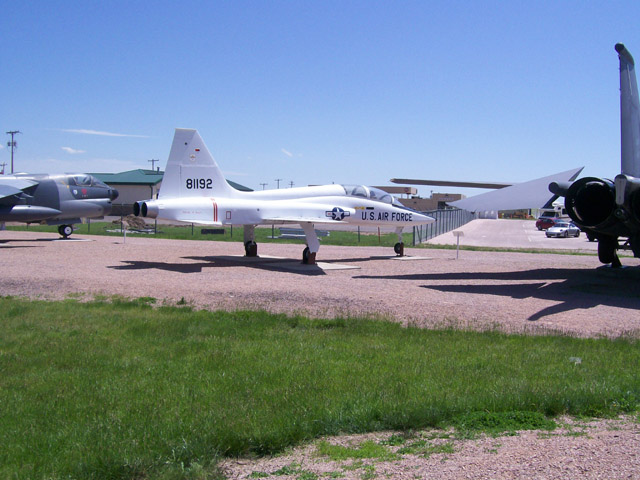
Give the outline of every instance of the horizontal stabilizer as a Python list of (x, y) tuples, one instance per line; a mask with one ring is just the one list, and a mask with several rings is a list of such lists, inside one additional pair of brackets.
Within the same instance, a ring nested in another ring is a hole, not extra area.
[(289, 223), (293, 224), (306, 223), (328, 223), (326, 224), (345, 223), (344, 221), (335, 220), (329, 217), (324, 218), (314, 217), (305, 217), (285, 216), (280, 217), (271, 217), (262, 221), (264, 224), (277, 223)]
[(580, 167), (548, 176), (517, 184), (497, 190), (449, 203), (449, 205), (472, 212), (512, 210), (538, 208), (542, 207), (550, 201), (549, 184), (553, 182), (562, 183), (574, 180), (580, 173), (584, 167)]
[(219, 226), (223, 226), (222, 222), (217, 222), (199, 219), (180, 218), (178, 221), (186, 223), (190, 223), (198, 225)]

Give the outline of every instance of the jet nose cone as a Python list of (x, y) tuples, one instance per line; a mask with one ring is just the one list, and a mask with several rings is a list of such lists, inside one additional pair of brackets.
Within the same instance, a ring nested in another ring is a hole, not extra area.
[(110, 198), (112, 201), (116, 199), (119, 195), (119, 194), (118, 190), (114, 189), (110, 189), (109, 195), (110, 193)]

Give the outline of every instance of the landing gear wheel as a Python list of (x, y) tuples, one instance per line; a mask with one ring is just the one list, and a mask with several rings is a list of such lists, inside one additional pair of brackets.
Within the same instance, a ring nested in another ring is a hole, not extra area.
[(58, 230), (59, 234), (64, 238), (68, 238), (73, 232), (73, 227), (70, 225), (59, 225)]
[(257, 246), (256, 242), (252, 241), (249, 241), (245, 242), (245, 253), (247, 257), (257, 257)]
[(404, 256), (404, 243), (400, 242), (399, 242), (394, 245), (394, 252), (395, 252), (397, 256)]
[(307, 247), (303, 250), (303, 254), (302, 263), (304, 264), (315, 265), (316, 263), (316, 253), (310, 251), (309, 247)]
[(598, 239), (598, 257), (600, 262), (606, 264), (611, 264), (611, 268), (617, 268), (621, 267), (621, 263), (618, 257), (616, 252), (617, 244), (617, 238), (613, 237), (604, 236), (599, 238)]

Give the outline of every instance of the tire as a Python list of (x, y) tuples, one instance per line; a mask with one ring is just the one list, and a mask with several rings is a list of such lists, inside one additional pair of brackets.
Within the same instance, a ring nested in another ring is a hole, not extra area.
[(598, 257), (600, 262), (604, 264), (610, 264), (614, 263), (617, 257), (616, 252), (617, 242), (617, 238), (607, 236), (603, 236), (598, 239)]
[(302, 259), (302, 263), (304, 264), (308, 264), (309, 257), (310, 251), (309, 247), (305, 247), (304, 251), (303, 249)]
[(61, 225), (57, 228), (59, 233), (62, 237), (67, 238), (73, 233), (73, 229), (72, 225)]
[(245, 243), (245, 253), (247, 257), (257, 256), (257, 246), (256, 242), (252, 241), (248, 241), (246, 242)]
[(402, 255), (403, 251), (403, 244), (399, 242), (394, 245), (394, 251), (396, 254), (397, 255)]

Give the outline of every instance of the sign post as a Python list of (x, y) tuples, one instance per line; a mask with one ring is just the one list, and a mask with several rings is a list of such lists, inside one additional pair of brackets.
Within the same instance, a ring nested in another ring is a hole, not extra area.
[(464, 236), (464, 235), (463, 231), (452, 231), (453, 235), (457, 238), (456, 259), (457, 260), (459, 256), (459, 247), (460, 237)]

